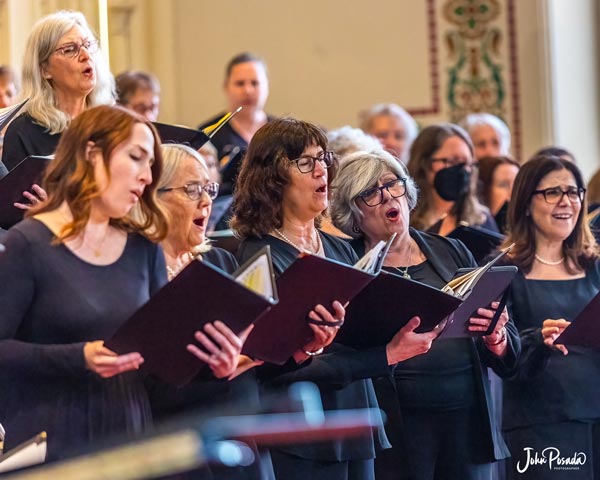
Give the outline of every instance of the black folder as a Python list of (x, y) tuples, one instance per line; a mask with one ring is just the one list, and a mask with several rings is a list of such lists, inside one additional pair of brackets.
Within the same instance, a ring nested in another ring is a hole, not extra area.
[(454, 238), (463, 242), (471, 252), (478, 263), (499, 247), (505, 238), (502, 234), (480, 227), (476, 227), (461, 225), (447, 235), (450, 238)]
[(374, 279), (374, 275), (336, 261), (309, 254), (301, 254), (291, 266), (287, 268), (277, 281), (277, 289), (279, 293), (279, 303), (261, 316), (255, 324), (254, 328), (243, 347), (243, 353), (249, 356), (280, 365), (285, 363), (295, 352), (313, 338), (313, 332), (309, 325), (309, 313), (318, 303), (331, 311), (333, 301), (337, 300), (343, 304), (349, 301)]
[(264, 312), (273, 306), (273, 302), (240, 284), (232, 277), (218, 268), (204, 262), (192, 261), (185, 269), (155, 295), (119, 328), (115, 334), (105, 343), (108, 348), (120, 354), (139, 351), (145, 360), (142, 368), (169, 383), (177, 385), (185, 385), (206, 366), (186, 350), (186, 344), (195, 343), (194, 332), (201, 329), (204, 324), (220, 319), (237, 334), (252, 323)]
[(163, 144), (175, 143), (178, 144), (186, 144), (196, 150), (202, 147), (202, 146), (211, 139), (206, 134), (201, 131), (180, 126), (154, 122), (155, 127)]
[(593, 348), (600, 348), (600, 293), (598, 293), (586, 306), (572, 322), (555, 341), (554, 344), (575, 345)]
[[(516, 266), (495, 266), (490, 268), (474, 286), (471, 292), (456, 310), (450, 315), (446, 324), (439, 337), (443, 338), (470, 337), (487, 335), (491, 334), (494, 330), (505, 305), (508, 293), (508, 289), (518, 270)], [(497, 312), (486, 332), (473, 332), (468, 330), (469, 323), (469, 319), (474, 316), (478, 316), (477, 311), (478, 308), (486, 308), (494, 301), (500, 302)], [(467, 272), (471, 269), (459, 269), (456, 274), (459, 275)]]
[(460, 306), (461, 299), (436, 288), (395, 274), (384, 270), (360, 293), (350, 303), (346, 312), (345, 323), (336, 337), (337, 342), (359, 349), (363, 349), (386, 345), (398, 331), (414, 316), (420, 316), (421, 322), (416, 331), (421, 332), (429, 331)]
[(18, 164), (0, 182), (0, 228), (8, 229), (23, 219), (24, 211), (13, 206), (15, 202), (28, 203), (30, 202), (23, 196), (23, 192), (29, 190), (33, 184), (40, 181), (44, 171), (52, 157), (42, 156), (28, 156)]

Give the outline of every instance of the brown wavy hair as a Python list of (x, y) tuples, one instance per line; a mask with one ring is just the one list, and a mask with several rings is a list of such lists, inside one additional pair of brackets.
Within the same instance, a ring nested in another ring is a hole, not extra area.
[[(243, 160), (237, 181), (233, 208), (234, 216), (229, 224), (239, 237), (262, 236), (282, 226), (283, 216), (282, 202), (284, 189), (290, 182), (289, 168), (291, 164), (290, 160), (300, 157), (306, 148), (316, 144), (326, 150), (327, 146), (327, 139), (324, 131), (316, 125), (303, 121), (290, 118), (274, 119), (261, 127), (253, 137)], [(328, 188), (335, 176), (338, 161), (334, 160), (334, 164), (328, 170)], [(315, 223), (319, 224), (320, 218), (317, 218)]]
[[(574, 163), (559, 157), (551, 155), (541, 155), (534, 157), (522, 166), (515, 180), (511, 200), (508, 211), (509, 234), (501, 248), (506, 248), (509, 244), (516, 243), (509, 255), (515, 264), (526, 273), (530, 272), (534, 261), (536, 248), (536, 228), (529, 212), (533, 194), (542, 179), (551, 172), (566, 169), (572, 173), (579, 188), (586, 188), (581, 172)], [(586, 269), (593, 264), (598, 257), (598, 247), (586, 219), (587, 203), (585, 196), (574, 228), (569, 236), (563, 242), (562, 252), (566, 259), (565, 265), (568, 272), (574, 275), (578, 270)]]
[(130, 138), (135, 124), (141, 123), (149, 127), (154, 139), (152, 174), (152, 183), (146, 187), (139, 201), (139, 206), (144, 220), (138, 222), (129, 216), (110, 220), (111, 225), (129, 232), (138, 232), (156, 243), (167, 235), (167, 222), (163, 212), (156, 202), (156, 186), (162, 171), (162, 157), (160, 149), (160, 140), (153, 124), (137, 114), (122, 107), (98, 106), (85, 111), (75, 118), (67, 129), (61, 136), (54, 158), (46, 171), (42, 184), (49, 198), (37, 207), (28, 211), (26, 215), (30, 216), (58, 209), (65, 201), (73, 214), (73, 221), (64, 226), (58, 237), (59, 241), (75, 237), (82, 232), (90, 217), (91, 202), (101, 194), (95, 179), (93, 164), (87, 159), (86, 150), (89, 142), (93, 142), (101, 152), (106, 171), (110, 181), (110, 160), (113, 152), (117, 147)]
[[(431, 209), (433, 205), (433, 186), (427, 183), (427, 174), (432, 164), (432, 157), (449, 137), (458, 137), (465, 142), (469, 149), (472, 157), (474, 157), (474, 150), (473, 145), (466, 131), (457, 125), (449, 123), (430, 125), (421, 131), (412, 145), (408, 165), (409, 174), (414, 180), (419, 188), (420, 196), (418, 204), (411, 216), (411, 226), (423, 230), (429, 228), (433, 222), (431, 218)], [(465, 198), (457, 200), (449, 213), (456, 215), (457, 224), (463, 221), (469, 224), (476, 224), (484, 222), (487, 208), (480, 204), (476, 196), (477, 175), (473, 174), (469, 191)]]

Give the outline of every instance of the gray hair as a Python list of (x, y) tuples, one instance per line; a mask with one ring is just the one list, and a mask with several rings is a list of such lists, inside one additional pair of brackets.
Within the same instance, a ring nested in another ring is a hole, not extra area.
[(405, 145), (405, 156), (401, 160), (406, 163), (408, 159), (408, 153), (413, 142), (417, 136), (419, 131), (418, 126), (415, 120), (405, 109), (394, 103), (378, 103), (369, 108), (364, 110), (359, 113), (359, 127), (367, 133), (371, 133), (375, 118), (381, 116), (390, 116), (396, 118), (403, 126), (406, 134)]
[[(173, 179), (185, 160), (191, 158), (197, 161), (208, 176), (208, 170), (205, 162), (201, 155), (195, 150), (187, 145), (179, 144), (162, 144), (160, 147), (163, 159), (163, 169), (160, 177), (157, 182), (156, 191), (158, 192), (163, 188), (167, 187)], [(205, 239), (202, 244), (195, 246), (190, 246), (194, 253), (205, 253), (211, 248), (209, 239), (205, 235)], [(157, 202), (166, 214), (169, 231), (172, 227), (172, 218), (169, 211), (165, 206), (159, 195), (157, 195)]]
[(338, 157), (341, 164), (344, 160), (344, 157), (352, 153), (359, 151), (377, 151), (382, 150), (381, 143), (374, 137), (369, 135), (359, 128), (354, 128), (346, 125), (337, 129), (327, 132), (328, 146)]
[(356, 152), (347, 156), (336, 176), (332, 186), (332, 197), (329, 212), (334, 225), (346, 234), (358, 239), (363, 234), (355, 228), (363, 216), (356, 202), (357, 197), (365, 190), (377, 184), (379, 178), (386, 173), (391, 172), (401, 178), (406, 178), (406, 194), (409, 210), (413, 210), (417, 203), (418, 191), (415, 183), (408, 173), (407, 168), (386, 151), (381, 150), (373, 152)]
[[(76, 25), (80, 26), (91, 40), (96, 38), (82, 13), (71, 11), (59, 11), (41, 18), (34, 26), (28, 38), (23, 60), (22, 77), (22, 90), (21, 97), (30, 99), (23, 109), (40, 124), (48, 129), (51, 134), (59, 133), (65, 130), (72, 119), (68, 115), (57, 108), (53, 89), (51, 83), (43, 77), (42, 69), (58, 45), (60, 38), (68, 32)], [(93, 55), (96, 75), (96, 85), (86, 99), (86, 108), (101, 105), (114, 105), (114, 80), (105, 58), (100, 49)]]
[(504, 121), (497, 116), (489, 113), (471, 113), (462, 119), (458, 124), (468, 132), (471, 137), (474, 130), (482, 126), (489, 126), (494, 129), (499, 138), (500, 156), (506, 156), (510, 155), (511, 137), (510, 130)]

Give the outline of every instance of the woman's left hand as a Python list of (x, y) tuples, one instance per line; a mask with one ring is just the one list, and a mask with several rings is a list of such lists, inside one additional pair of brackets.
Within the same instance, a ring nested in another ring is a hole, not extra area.
[(188, 351), (202, 361), (208, 364), (216, 378), (223, 378), (231, 376), (236, 370), (243, 345), (248, 336), (254, 327), (253, 323), (237, 335), (226, 325), (222, 321), (218, 321), (204, 325), (204, 331), (199, 331), (195, 332), (195, 338), (208, 352), (203, 351), (195, 345), (189, 344), (186, 347)]
[(25, 203), (15, 202), (14, 206), (22, 210), (28, 210), (35, 206), (39, 203), (47, 200), (47, 195), (46, 191), (37, 184), (33, 184), (31, 188), (35, 194), (33, 194), (28, 191), (23, 191), (23, 196), (31, 202), (29, 203)]
[[(505, 327), (509, 319), (508, 313), (506, 307), (502, 311), (494, 330), (491, 334), (482, 337), (486, 347), (497, 355), (501, 356), (505, 353), (507, 345), (506, 329)], [(483, 332), (487, 331), (496, 312), (499, 306), (499, 302), (492, 302), (491, 308), (480, 308), (476, 311), (481, 317), (471, 317), (468, 329), (473, 332)]]

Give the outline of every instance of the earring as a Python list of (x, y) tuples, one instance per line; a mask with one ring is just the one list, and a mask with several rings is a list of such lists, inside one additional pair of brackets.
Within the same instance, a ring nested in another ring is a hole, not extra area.
[(355, 233), (360, 233), (361, 231), (359, 227), (355, 224), (353, 224), (352, 231)]

